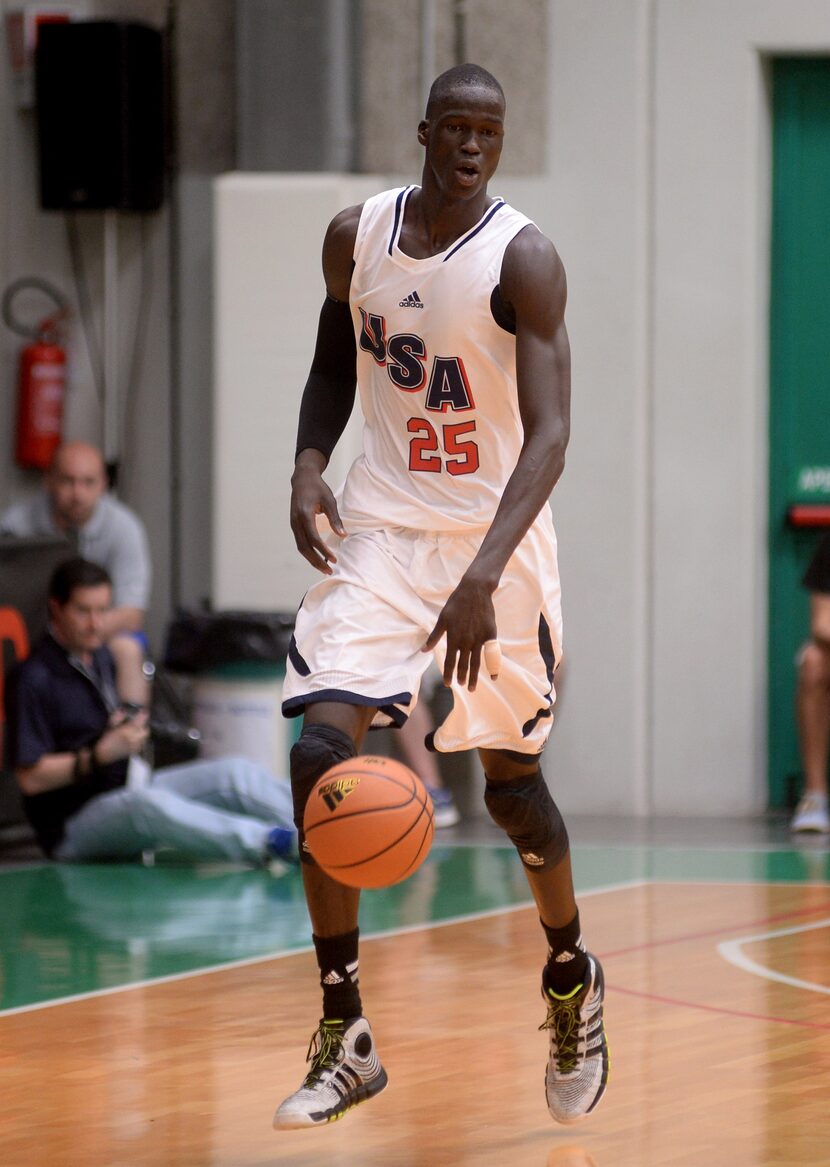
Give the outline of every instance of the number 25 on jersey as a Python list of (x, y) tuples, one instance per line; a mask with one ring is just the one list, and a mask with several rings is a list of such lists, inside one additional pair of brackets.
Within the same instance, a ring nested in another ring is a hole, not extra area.
[[(475, 405), (461, 357), (433, 357), (428, 381), (426, 363), (427, 352), (425, 342), (416, 333), (398, 333), (386, 340), (386, 322), (383, 316), (366, 312), (360, 307), (361, 321), (360, 348), (371, 354), (377, 365), (385, 368), (390, 381), (402, 392), (414, 393), (426, 388), (424, 407), (429, 411), (440, 413), (472, 410)], [(409, 467), (410, 471), (441, 472), (444, 465), (449, 473), (455, 475), (474, 473), (479, 467), (478, 448), (474, 440), (461, 440), (465, 434), (475, 433), (475, 421), (442, 425), (440, 435), (428, 419), (413, 417), (407, 422), (407, 429), (411, 436), (409, 450)]]

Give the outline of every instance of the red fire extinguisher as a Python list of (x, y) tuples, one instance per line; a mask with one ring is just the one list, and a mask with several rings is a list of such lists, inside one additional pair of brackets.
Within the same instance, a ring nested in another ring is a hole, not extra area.
[[(62, 346), (63, 326), (67, 313), (67, 303), (62, 294), (50, 284), (34, 277), (24, 277), (10, 285), (4, 294), (2, 308), (4, 320), (9, 327), (31, 341), (20, 353), (16, 427), (15, 460), (23, 467), (45, 469), (50, 463), (55, 450), (60, 443), (66, 382), (66, 353)], [(34, 326), (23, 324), (13, 314), (13, 300), (20, 291), (34, 289), (44, 293), (54, 301), (57, 310)]]

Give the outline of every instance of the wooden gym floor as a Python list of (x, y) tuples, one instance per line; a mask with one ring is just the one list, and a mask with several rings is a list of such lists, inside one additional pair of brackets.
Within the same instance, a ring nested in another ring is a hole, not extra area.
[(588, 821), (571, 825), (584, 934), (605, 967), (612, 1072), (607, 1095), (595, 1115), (573, 1128), (558, 1127), (548, 1118), (542, 1089), (547, 1037), (536, 1030), (545, 1012), (537, 989), (544, 947), (517, 858), (483, 823), (441, 833), (426, 866), (407, 884), (363, 897), (361, 987), (390, 1084), (385, 1093), (326, 1129), (276, 1134), (269, 1125), (275, 1104), (298, 1085), (320, 1004), (299, 875), (201, 867), (64, 867), (39, 863), (0, 865), (0, 1163), (5, 1167), (225, 1167), (505, 1167), (781, 1167), (830, 1164), (830, 853), (826, 838), (794, 848), (780, 823), (604, 824)]

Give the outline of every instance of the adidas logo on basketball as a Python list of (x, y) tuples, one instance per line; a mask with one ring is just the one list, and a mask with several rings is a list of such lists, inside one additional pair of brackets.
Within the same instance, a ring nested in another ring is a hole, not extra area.
[(424, 304), (421, 300), (417, 291), (417, 289), (399, 302), (399, 307), (406, 307), (422, 309), (424, 308)]
[(360, 784), (360, 777), (354, 777), (335, 780), (319, 788), (318, 793), (325, 803), (329, 810), (334, 811), (338, 805)]

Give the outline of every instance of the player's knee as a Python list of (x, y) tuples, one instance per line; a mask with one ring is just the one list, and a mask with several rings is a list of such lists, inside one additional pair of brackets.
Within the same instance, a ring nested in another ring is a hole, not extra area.
[(316, 724), (304, 727), (299, 739), (290, 750), (290, 771), (295, 823), (299, 836), (302, 861), (312, 863), (312, 858), (304, 846), (303, 817), (307, 800), (316, 781), (329, 769), (336, 764), (356, 756), (355, 746), (348, 734), (331, 726)]
[(553, 869), (569, 852), (569, 840), (564, 821), (539, 769), (532, 774), (504, 782), (487, 781), (485, 791), (485, 804), (493, 821), (504, 830), (518, 851), (524, 865), (530, 870), (540, 871)]

